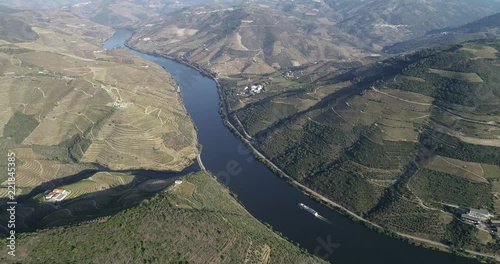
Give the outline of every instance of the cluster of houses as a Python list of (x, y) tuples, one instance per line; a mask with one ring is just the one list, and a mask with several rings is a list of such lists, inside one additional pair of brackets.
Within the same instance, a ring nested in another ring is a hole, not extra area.
[(128, 104), (129, 103), (125, 103), (123, 102), (119, 99), (115, 101), (112, 104), (113, 107), (116, 108), (126, 108)]
[(259, 94), (263, 91), (265, 90), (264, 86), (260, 84), (255, 84), (250, 86), (246, 86), (243, 88), (243, 92), (237, 94), (240, 95), (246, 95), (244, 94), (250, 95), (254, 95)]
[(500, 234), (500, 220), (497, 220), (491, 219), (495, 216), (491, 214), (487, 211), (488, 210), (482, 209), (469, 208), (467, 212), (461, 215), (462, 220), (467, 223), (470, 224), (477, 226), (482, 223), (487, 227), (493, 232)]
[(289, 78), (293, 78), (294, 77), (294, 73), (291, 71), (287, 71), (285, 74), (286, 77)]
[(183, 181), (181, 180), (175, 180), (174, 185), (175, 186), (182, 184)]
[(234, 11), (234, 8), (230, 7), (231, 8), (219, 9), (218, 9), (210, 11), (199, 11), (193, 12), (197, 15), (205, 14), (210, 13), (222, 12), (227, 11)]
[(72, 5), (72, 7), (77, 8), (78, 8), (88, 5), (92, 3), (92, 1), (86, 1), (88, 2), (79, 3)]

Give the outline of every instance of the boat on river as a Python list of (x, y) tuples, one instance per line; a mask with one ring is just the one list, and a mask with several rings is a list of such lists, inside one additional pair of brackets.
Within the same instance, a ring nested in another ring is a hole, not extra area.
[(312, 214), (316, 217), (317, 217), (321, 216), (313, 209), (309, 207), (302, 203), (300, 203), (298, 204), (300, 208)]

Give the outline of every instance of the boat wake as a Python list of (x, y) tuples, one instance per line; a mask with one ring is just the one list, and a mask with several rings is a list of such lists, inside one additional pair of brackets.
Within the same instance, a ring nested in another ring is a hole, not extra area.
[(317, 218), (329, 224), (331, 224), (331, 222), (327, 219), (324, 217), (320, 215), (318, 216), (317, 217)]

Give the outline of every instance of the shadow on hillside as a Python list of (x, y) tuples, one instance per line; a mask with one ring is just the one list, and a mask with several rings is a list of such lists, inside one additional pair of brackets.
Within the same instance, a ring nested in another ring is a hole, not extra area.
[[(318, 84), (325, 85), (335, 84), (352, 80), (353, 84), (334, 92), (323, 98), (317, 103), (306, 110), (300, 111), (286, 118), (280, 120), (260, 131), (253, 137), (256, 139), (266, 138), (268, 134), (284, 126), (293, 122), (311, 111), (322, 109), (329, 107), (341, 106), (345, 104), (345, 102), (353, 96), (361, 94), (365, 90), (370, 89), (370, 86), (375, 83), (384, 81), (392, 78), (401, 72), (401, 70), (411, 64), (412, 60), (402, 61), (392, 60), (388, 60), (380, 65), (376, 64), (364, 67), (352, 69), (344, 69), (345, 71), (336, 76), (330, 78), (326, 77), (318, 80)], [(308, 92), (304, 90), (294, 91), (295, 93)]]
[[(34, 188), (31, 192), (17, 197), (16, 214), (16, 233), (32, 232), (38, 229), (42, 229), (51, 227), (78, 223), (112, 215), (124, 210), (140, 204), (144, 200), (152, 197), (172, 184), (176, 179), (194, 172), (199, 171), (199, 165), (196, 163), (180, 172), (157, 171), (145, 170), (133, 170), (115, 171), (100, 167), (94, 170), (86, 170), (79, 173), (56, 179), (42, 184)], [(36, 196), (54, 188), (79, 182), (92, 176), (98, 172), (108, 172), (123, 173), (133, 175), (134, 179), (130, 183), (114, 187), (85, 194), (75, 198), (64, 200), (55, 204), (47, 203), (41, 203), (33, 198)], [(5, 209), (7, 206), (7, 199), (4, 198), (0, 200), (0, 237), (5, 237), (8, 231), (7, 226), (9, 214)]]

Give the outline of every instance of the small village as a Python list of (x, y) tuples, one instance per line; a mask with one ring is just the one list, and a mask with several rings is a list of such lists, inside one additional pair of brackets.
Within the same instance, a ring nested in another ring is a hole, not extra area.
[(260, 84), (256, 84), (249, 86), (245, 86), (241, 92), (236, 94), (239, 95), (247, 95), (252, 96), (258, 94), (259, 94), (263, 91), (265, 91), (265, 89), (264, 85)]

